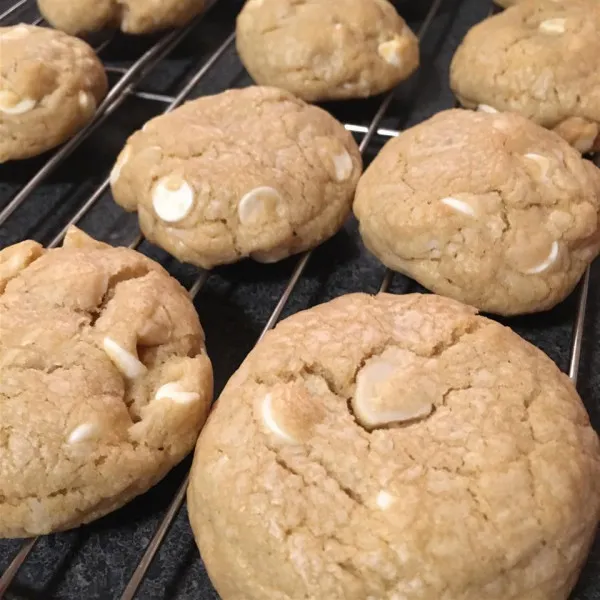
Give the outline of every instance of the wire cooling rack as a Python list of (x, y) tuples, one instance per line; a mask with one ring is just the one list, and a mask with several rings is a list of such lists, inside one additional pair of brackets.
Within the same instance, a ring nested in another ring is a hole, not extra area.
[[(109, 74), (111, 88), (91, 123), (58, 150), (37, 159), (0, 166), (0, 247), (31, 237), (51, 247), (59, 246), (68, 226), (76, 224), (99, 239), (137, 249), (158, 260), (186, 286), (201, 315), (219, 390), (250, 349), (281, 317), (347, 292), (422, 291), (415, 283), (386, 269), (361, 247), (353, 218), (341, 233), (319, 248), (274, 265), (258, 265), (248, 262), (208, 271), (182, 265), (141, 237), (134, 215), (126, 215), (110, 198), (108, 175), (114, 159), (128, 136), (149, 118), (173, 110), (191, 98), (251, 83), (235, 54), (234, 16), (240, 9), (242, 0), (211, 0), (204, 13), (182, 29), (154, 36), (131, 39), (116, 33), (92, 41)], [(30, 540), (0, 541), (0, 598), (158, 598), (218, 598), (208, 580), (193, 541), (184, 506), (189, 458), (151, 491), (115, 513), (79, 530)], [(355, 136), (367, 164), (387, 139), (438, 111), (454, 105), (447, 83), (447, 69), (453, 50), (469, 27), (489, 14), (491, 7), (480, 0), (432, 0), (419, 3), (397, 3), (422, 42), (422, 65), (417, 75), (393, 92), (377, 99), (330, 104), (326, 106)], [(597, 334), (595, 279), (588, 270), (574, 295), (549, 313), (504, 321), (548, 353), (577, 384), (595, 423), (599, 414), (595, 402), (600, 385), (593, 344)], [(0, 0), (0, 26), (23, 22), (45, 25), (32, 0)], [(595, 548), (573, 599), (590, 600), (600, 598), (600, 548)]]

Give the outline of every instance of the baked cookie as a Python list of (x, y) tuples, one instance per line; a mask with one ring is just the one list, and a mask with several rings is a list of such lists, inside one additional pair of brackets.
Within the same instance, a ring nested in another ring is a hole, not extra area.
[(600, 72), (597, 58), (600, 53), (600, 2), (596, 0), (572, 0), (561, 2), (554, 0), (527, 0), (482, 22), (471, 29), (453, 57), (450, 73), (451, 86), (462, 105), (471, 108), (517, 112), (545, 127), (554, 130), (580, 151), (587, 152), (600, 149)]
[(152, 120), (129, 139), (112, 172), (112, 190), (116, 202), (129, 211), (137, 210), (144, 235), (182, 261), (208, 268), (250, 256), (260, 262), (273, 262), (317, 245), (337, 232), (351, 211), (351, 203), (362, 166), (360, 154), (352, 137), (337, 120), (321, 109), (308, 105), (286, 92), (273, 88), (249, 87), (191, 101), (171, 113)]
[(82, 35), (108, 28), (116, 27), (129, 34), (144, 34), (174, 27), (184, 26), (204, 10), (205, 0), (42, 0), (38, 0), (38, 6), (41, 13), (52, 26), (74, 35)]
[(538, 126), (518, 115), (508, 113), (488, 114), (456, 109), (443, 112), (389, 141), (367, 170), (358, 185), (354, 209), (365, 245), (388, 267), (406, 274), (434, 292), (455, 298), (488, 312), (509, 315), (541, 311), (553, 307), (572, 291), (587, 266), (600, 253), (600, 171), (557, 135)]
[(82, 41), (59, 32), (46, 28), (21, 24), (16, 26), (0, 28), (0, 163), (13, 159), (22, 159), (40, 154), (64, 142), (89, 122), (94, 115), (97, 106), (106, 94), (108, 85), (104, 68), (92, 49)]
[(189, 517), (208, 572), (222, 600), (271, 600), (307, 598), (354, 600), (393, 598), (412, 600), (566, 600), (588, 551), (598, 522), (600, 502), (600, 454), (598, 440), (575, 389), (548, 357), (504, 326), (476, 315), (474, 310), (452, 300), (431, 295), (376, 295), (352, 294), (290, 317), (259, 343), (227, 385), (200, 436), (195, 455), (188, 495)]
[(0, 537), (23, 537), (76, 527), (118, 508), (156, 483), (192, 449), (208, 411), (212, 393), (212, 369), (204, 347), (204, 335), (194, 308), (185, 290), (157, 264), (137, 252), (96, 242), (75, 228), (70, 230), (61, 249), (45, 251), (38, 243), (29, 240), (0, 251), (0, 486)]
[(367, 97), (389, 90), (405, 79), (419, 66), (418, 40), (388, 0), (249, 0), (238, 17), (236, 43), (241, 60), (256, 83), (276, 86), (287, 90), (308, 101), (328, 100)]

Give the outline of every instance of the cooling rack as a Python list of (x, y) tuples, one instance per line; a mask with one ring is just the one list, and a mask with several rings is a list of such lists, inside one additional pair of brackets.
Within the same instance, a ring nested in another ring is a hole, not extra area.
[[(149, 118), (173, 110), (188, 99), (251, 83), (235, 54), (234, 20), (243, 0), (211, 0), (203, 14), (181, 30), (135, 39), (117, 34), (92, 40), (109, 73), (111, 88), (91, 123), (62, 147), (42, 157), (0, 167), (0, 247), (31, 237), (51, 247), (59, 245), (69, 224), (76, 224), (99, 239), (135, 248), (159, 261), (188, 288), (205, 328), (218, 391), (255, 343), (284, 316), (344, 293), (390, 291), (396, 294), (423, 290), (404, 276), (390, 273), (360, 246), (356, 223), (352, 218), (341, 233), (319, 248), (271, 266), (245, 262), (207, 272), (181, 264), (142, 239), (134, 215), (126, 215), (110, 198), (108, 175), (117, 154), (128, 136)], [(29, 540), (0, 541), (0, 598), (97, 598), (218, 599), (204, 571), (187, 520), (184, 501), (189, 458), (151, 491), (105, 519), (75, 531)], [(390, 94), (371, 100), (330, 104), (326, 106), (355, 136), (367, 164), (389, 137), (455, 103), (447, 84), (448, 63), (456, 46), (469, 27), (489, 14), (490, 4), (481, 0), (431, 0), (417, 3), (399, 2), (398, 6), (422, 41), (422, 65), (417, 75)], [(598, 332), (595, 269), (588, 270), (574, 295), (554, 310), (541, 315), (503, 321), (549, 354), (577, 384), (596, 426), (598, 422), (597, 392), (600, 388), (600, 353), (593, 351)], [(45, 25), (32, 0), (0, 0), (0, 25), (24, 22)], [(597, 542), (573, 600), (592, 600), (600, 597), (600, 546)]]

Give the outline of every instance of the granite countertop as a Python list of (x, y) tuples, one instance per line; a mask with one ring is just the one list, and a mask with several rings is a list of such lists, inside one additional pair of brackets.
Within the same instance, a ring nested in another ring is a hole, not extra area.
[[(79, 530), (43, 538), (36, 546), (6, 597), (11, 599), (118, 599), (189, 465), (188, 460), (151, 491), (119, 511)], [(164, 108), (160, 103), (131, 97), (34, 192), (0, 230), (0, 248), (28, 237), (48, 243), (108, 174), (115, 157), (128, 135)], [(214, 270), (195, 302), (206, 331), (208, 348), (215, 366), (216, 388), (220, 389), (254, 344), (289, 279), (298, 258), (292, 258), (276, 265), (259, 265), (247, 262)], [(402, 130), (454, 104), (448, 85), (447, 72), (453, 51), (470, 26), (485, 17), (491, 9), (490, 0), (444, 0), (422, 44), (422, 69), (409, 81), (401, 86), (382, 126)], [(358, 238), (355, 220), (350, 220), (343, 231), (316, 251), (286, 306), (284, 316), (345, 293), (359, 291), (376, 292), (385, 273), (382, 265), (365, 251)], [(209, 582), (195, 546), (184, 508), (179, 514), (138, 593), (138, 598), (174, 600), (193, 599), (212, 600), (218, 598)], [(139, 86), (143, 91), (174, 95), (232, 31), (242, 0), (219, 0), (198, 26)], [(568, 367), (576, 294), (547, 314), (504, 320), (509, 326), (548, 353), (564, 371)], [(597, 429), (599, 425), (600, 354), (594, 346), (599, 332), (598, 268), (593, 270), (580, 374), (579, 388)], [(126, 215), (106, 193), (79, 224), (85, 231), (114, 244), (129, 244), (137, 234), (136, 216)], [(191, 94), (195, 96), (247, 85), (250, 81), (231, 46)], [(46, 161), (46, 157), (0, 166), (0, 210)], [(101, 55), (110, 65), (128, 66), (159, 37), (133, 39), (117, 36)], [(572, 599), (576, 600), (600, 599), (600, 546), (598, 541)], [(341, 121), (367, 126), (381, 99), (327, 105)], [(182, 265), (145, 242), (140, 249), (160, 262), (188, 288), (198, 274), (193, 267)], [(396, 4), (416, 30), (430, 2), (401, 0)], [(0, 541), (0, 574), (20, 547), (20, 541)], [(402, 276), (395, 276), (391, 291), (398, 293), (420, 290), (418, 286)], [(33, 8), (17, 15), (15, 20), (33, 20), (38, 16)], [(380, 138), (371, 142), (366, 159), (371, 159), (381, 145)], [(17, 0), (0, 0), (1, 13)]]

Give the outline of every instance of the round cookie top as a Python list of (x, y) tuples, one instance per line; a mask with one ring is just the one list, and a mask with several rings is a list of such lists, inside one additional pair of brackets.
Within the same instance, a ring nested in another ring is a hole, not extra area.
[(482, 22), (471, 29), (458, 49), (452, 61), (450, 74), (451, 86), (463, 105), (471, 108), (481, 105), (503, 111), (517, 112), (550, 129), (554, 129), (581, 152), (600, 149), (600, 72), (597, 67), (597, 58), (600, 53), (600, 3), (596, 0), (572, 0), (561, 2), (554, 0), (527, 0)]
[(75, 228), (70, 230), (62, 248), (46, 251), (34, 241), (23, 242), (0, 251), (0, 450), (0, 538), (30, 536), (75, 527), (116, 509), (157, 482), (192, 449), (208, 411), (212, 393), (212, 369), (204, 347), (204, 336), (195, 310), (184, 289), (157, 264), (137, 252), (96, 242)]
[(351, 203), (362, 166), (360, 154), (352, 137), (337, 120), (321, 109), (307, 104), (284, 91), (273, 88), (249, 87), (191, 101), (171, 113), (152, 120), (130, 138), (118, 159), (112, 174), (112, 187), (115, 201), (128, 210), (138, 210), (142, 230), (147, 237), (183, 261), (207, 268), (249, 256), (259, 261), (272, 262), (317, 245), (337, 232), (351, 211)]
[(204, 10), (205, 0), (79, 0), (75, 3), (71, 0), (38, 0), (38, 6), (41, 13), (52, 26), (74, 35), (81, 35), (101, 30), (108, 27), (117, 27), (128, 34), (143, 34), (173, 27), (183, 26)]
[(16, 26), (0, 28), (0, 163), (13, 159), (25, 158), (39, 154), (65, 141), (87, 123), (93, 116), (97, 106), (106, 94), (108, 84), (104, 68), (92, 49), (84, 42), (60, 32), (46, 28), (21, 24)]
[(310, 0), (299, 2), (295, 0), (249, 0), (238, 17), (236, 44), (242, 61), (256, 83), (276, 86), (287, 90), (308, 101), (341, 99), (372, 96), (392, 88), (411, 74), (419, 65), (418, 40), (388, 0)]
[(598, 440), (574, 387), (547, 356), (505, 327), (476, 315), (474, 310), (444, 297), (352, 294), (290, 317), (265, 336), (227, 385), (198, 440), (188, 495), (190, 519), (208, 572), (222, 598), (261, 600), (288, 598), (446, 600), (566, 599), (595, 532), (600, 509), (600, 454)]
[(432, 291), (455, 298), (489, 312), (507, 315), (539, 311), (551, 308), (571, 292), (587, 266), (600, 252), (600, 171), (557, 135), (515, 114), (505, 113), (491, 114), (455, 109), (442, 112), (388, 142), (359, 181), (354, 207), (364, 242), (386, 265), (410, 276)]

